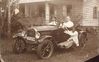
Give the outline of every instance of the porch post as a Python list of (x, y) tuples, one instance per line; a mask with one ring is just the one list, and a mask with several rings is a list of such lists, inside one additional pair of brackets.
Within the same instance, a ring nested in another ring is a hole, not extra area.
[(64, 17), (68, 16), (67, 15), (67, 9), (65, 5), (63, 5), (62, 8), (63, 8), (63, 12), (62, 12)]
[(50, 7), (47, 1), (45, 4), (45, 24), (48, 24), (50, 19)]
[(84, 25), (85, 19), (86, 17), (86, 13), (85, 15), (86, 7), (85, 9), (86, 5), (86, 1), (88, 0), (83, 0), (83, 18), (81, 24), (83, 27)]
[(28, 17), (29, 15), (28, 9), (28, 5), (26, 3), (25, 6), (25, 17)]
[(99, 26), (99, 6), (98, 8), (97, 14), (98, 18), (98, 28)]

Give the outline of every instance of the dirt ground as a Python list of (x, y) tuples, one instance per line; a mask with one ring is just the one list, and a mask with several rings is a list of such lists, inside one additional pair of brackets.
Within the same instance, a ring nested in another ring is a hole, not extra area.
[(99, 54), (98, 53), (97, 51), (98, 49), (98, 40), (96, 36), (97, 35), (92, 34), (88, 34), (88, 42), (87, 40), (85, 48), (81, 49), (80, 48), (76, 49), (71, 49), (65, 50), (59, 49), (56, 51), (54, 51), (54, 53), (52, 57), (48, 59), (44, 60), (38, 58), (35, 52), (34, 52), (29, 49), (25, 53), (19, 54), (14, 54), (12, 51), (12, 49), (13, 41), (7, 40), (8, 39), (2, 40), (0, 42), (1, 48), (1, 52), (3, 57), (5, 61), (6, 62), (83, 62)]

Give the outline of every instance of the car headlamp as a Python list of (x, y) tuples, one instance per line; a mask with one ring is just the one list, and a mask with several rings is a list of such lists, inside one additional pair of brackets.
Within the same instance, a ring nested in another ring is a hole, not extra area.
[(37, 31), (35, 36), (37, 39), (40, 38), (40, 33), (38, 32)]
[(25, 31), (21, 31), (23, 32), (18, 33), (13, 36), (13, 38), (20, 36), (24, 36), (25, 35)]
[(40, 38), (40, 34), (34, 27), (35, 33), (35, 37), (36, 39)]

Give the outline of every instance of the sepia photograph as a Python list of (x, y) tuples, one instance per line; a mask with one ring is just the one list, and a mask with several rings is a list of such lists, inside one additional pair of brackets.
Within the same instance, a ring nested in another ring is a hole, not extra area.
[(0, 0), (0, 62), (99, 62), (99, 0)]

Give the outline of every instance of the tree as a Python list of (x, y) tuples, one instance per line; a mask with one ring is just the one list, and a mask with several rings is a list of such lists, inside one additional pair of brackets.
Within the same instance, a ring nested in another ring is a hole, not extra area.
[[(16, 8), (19, 1), (20, 0), (3, 0), (1, 1), (0, 2), (0, 35), (4, 37), (8, 35), (8, 37), (11, 33), (11, 20), (13, 13), (14, 9)], [(4, 11), (5, 12), (2, 12), (2, 8)]]
[[(8, 0), (8, 36), (12, 35), (11, 34), (11, 25), (10, 27), (11, 23), (11, 18), (13, 13), (13, 9), (15, 9), (15, 7), (19, 0)], [(12, 8), (12, 9), (11, 10), (11, 8)]]

